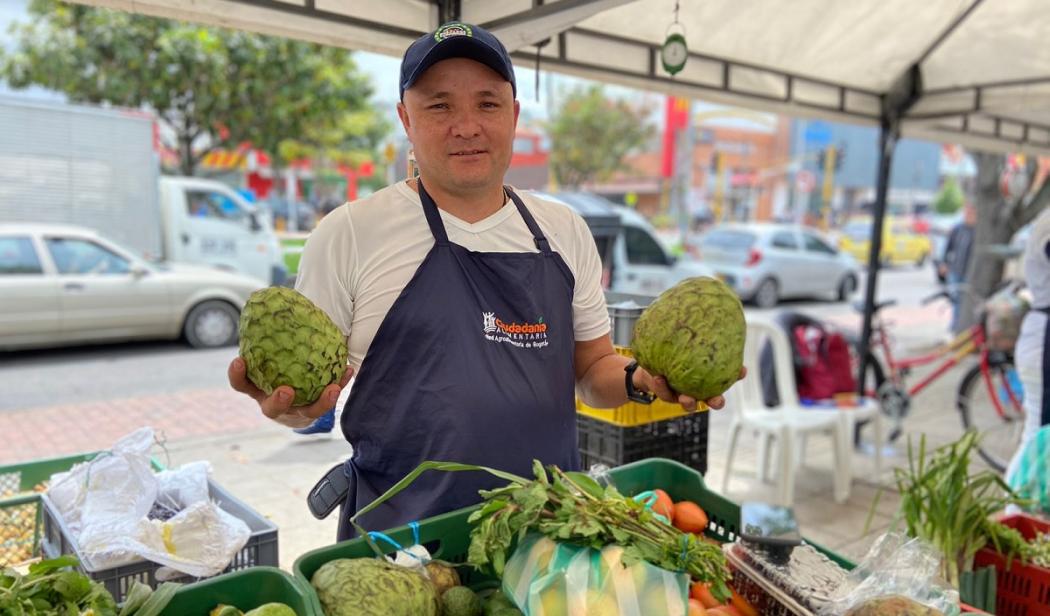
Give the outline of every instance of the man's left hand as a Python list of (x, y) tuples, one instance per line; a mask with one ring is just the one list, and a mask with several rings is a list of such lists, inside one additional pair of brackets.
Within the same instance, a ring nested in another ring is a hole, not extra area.
[[(686, 411), (697, 411), (698, 401), (694, 398), (674, 391), (665, 377), (658, 375), (652, 375), (647, 371), (640, 367), (634, 373), (634, 384), (637, 389), (654, 393), (661, 401), (680, 404)], [(719, 395), (703, 402), (712, 409), (719, 410), (725, 406), (725, 396)], [(746, 367), (742, 367), (738, 381), (744, 379), (747, 373)]]

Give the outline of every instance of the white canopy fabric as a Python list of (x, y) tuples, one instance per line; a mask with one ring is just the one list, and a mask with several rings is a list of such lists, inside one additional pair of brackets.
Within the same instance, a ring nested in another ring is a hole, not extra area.
[(1050, 154), (1050, 4), (1043, 0), (679, 0), (679, 17), (691, 52), (685, 70), (672, 78), (659, 62), (659, 49), (674, 18), (674, 0), (79, 0), (84, 3), (277, 35), (398, 56), (418, 36), (453, 18), (488, 27), (500, 37), (523, 65), (535, 64), (536, 43), (551, 39), (539, 52), (547, 69), (603, 81), (760, 110), (873, 124), (887, 115), (898, 117), (901, 134), (996, 151)]

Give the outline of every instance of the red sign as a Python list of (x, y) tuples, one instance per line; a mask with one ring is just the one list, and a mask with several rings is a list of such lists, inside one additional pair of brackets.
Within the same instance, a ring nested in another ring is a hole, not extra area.
[(665, 123), (665, 129), (663, 139), (662, 163), (661, 176), (669, 179), (674, 173), (675, 143), (678, 132), (687, 128), (690, 120), (689, 115), (690, 106), (688, 100), (670, 96), (666, 98)]

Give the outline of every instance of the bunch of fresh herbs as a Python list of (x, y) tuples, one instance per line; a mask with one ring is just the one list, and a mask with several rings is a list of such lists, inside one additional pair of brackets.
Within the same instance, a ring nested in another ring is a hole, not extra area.
[[(728, 600), (730, 593), (726, 582), (730, 576), (725, 557), (720, 548), (692, 534), (682, 532), (662, 521), (644, 504), (622, 495), (613, 486), (603, 487), (587, 474), (564, 471), (553, 465), (546, 469), (536, 460), (532, 468), (536, 479), (531, 480), (490, 468), (455, 463), (425, 462), (379, 498), (356, 514), (355, 518), (369, 511), (402, 490), (426, 470), (455, 471), (485, 471), (509, 482), (507, 486), (480, 493), (485, 502), (469, 519), (473, 526), (467, 562), (480, 569), (488, 569), (500, 576), (512, 547), (529, 532), (537, 531), (552, 539), (598, 549), (613, 543), (625, 547), (622, 560), (626, 567), (643, 560), (665, 570), (687, 572), (694, 580), (710, 583), (712, 595), (721, 600)], [(367, 533), (355, 524), (360, 536), (368, 537)]]
[(920, 538), (935, 546), (943, 555), (942, 576), (957, 589), (960, 584), (960, 573), (972, 570), (975, 553), (989, 544), (1009, 558), (1016, 556), (1028, 558), (1030, 547), (1019, 532), (994, 520), (991, 516), (1011, 504), (1022, 505), (1026, 503), (1015, 494), (997, 473), (987, 470), (971, 473), (970, 466), (972, 454), (978, 444), (979, 436), (975, 431), (969, 431), (958, 441), (936, 449), (927, 461), (925, 436), (921, 437), (917, 453), (909, 440), (907, 468), (895, 468), (895, 479), (901, 498), (898, 516), (905, 522), (909, 536)]
[(146, 585), (136, 581), (130, 590), (123, 606), (119, 607), (105, 587), (76, 570), (79, 561), (73, 556), (63, 556), (58, 558), (40, 561), (29, 566), (28, 574), (23, 575), (10, 568), (0, 571), (0, 616), (158, 616), (171, 599), (180, 584), (170, 583), (162, 584), (155, 593)]

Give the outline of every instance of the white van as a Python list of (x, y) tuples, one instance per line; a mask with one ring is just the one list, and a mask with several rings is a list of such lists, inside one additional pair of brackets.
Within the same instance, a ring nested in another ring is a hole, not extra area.
[(658, 239), (655, 230), (642, 215), (631, 209), (614, 204), (597, 195), (579, 192), (562, 192), (554, 194), (533, 191), (538, 197), (565, 204), (581, 215), (588, 224), (595, 238), (603, 264), (603, 281), (608, 291), (626, 294), (655, 296), (684, 279), (697, 276), (710, 276), (714, 273), (707, 265), (690, 259), (679, 259), (672, 255)]

